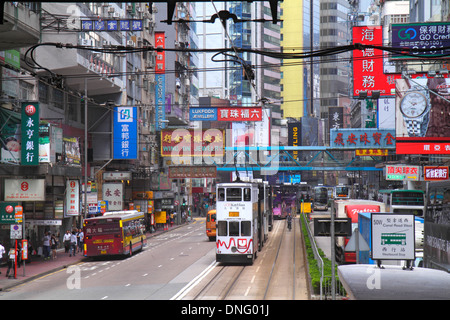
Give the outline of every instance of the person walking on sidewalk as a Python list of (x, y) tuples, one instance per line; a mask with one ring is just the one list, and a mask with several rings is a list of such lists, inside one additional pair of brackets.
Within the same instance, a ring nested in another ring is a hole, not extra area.
[(65, 253), (68, 253), (70, 249), (71, 235), (70, 231), (68, 230), (67, 230), (63, 238), (64, 247), (65, 249)]
[(70, 242), (70, 252), (69, 256), (74, 256), (76, 255), (77, 245), (77, 239), (76, 232), (74, 231), (72, 231)]
[(52, 258), (53, 260), (57, 258), (56, 252), (57, 246), (57, 239), (54, 233), (53, 235), (52, 233), (51, 238), (51, 242)]
[(46, 260), (50, 259), (50, 243), (51, 239), (50, 234), (49, 232), (46, 232), (43, 239), (43, 248), (44, 260)]
[(77, 236), (78, 242), (78, 248), (79, 252), (83, 252), (84, 235), (84, 234), (82, 229), (79, 229), (78, 232)]

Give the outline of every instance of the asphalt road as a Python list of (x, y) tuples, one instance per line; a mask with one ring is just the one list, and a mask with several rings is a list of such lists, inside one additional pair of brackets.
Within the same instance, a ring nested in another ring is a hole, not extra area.
[(111, 258), (99, 260), (87, 260), (67, 268), (5, 291), (0, 292), (0, 300), (128, 300), (169, 300), (188, 283), (212, 263), (215, 259), (214, 242), (210, 242), (206, 236), (204, 219), (197, 219), (192, 223), (156, 237), (149, 239), (147, 247), (142, 251), (127, 258)]

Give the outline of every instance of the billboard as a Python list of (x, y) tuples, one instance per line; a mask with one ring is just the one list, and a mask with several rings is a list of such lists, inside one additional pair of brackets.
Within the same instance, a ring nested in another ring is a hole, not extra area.
[(340, 130), (332, 129), (330, 131), (330, 144), (332, 148), (347, 149), (393, 149), (396, 145), (395, 130), (363, 128), (349, 128)]
[(138, 142), (137, 129), (137, 107), (114, 107), (113, 134), (113, 159), (137, 159)]
[(222, 130), (216, 129), (199, 130), (189, 129), (177, 129), (173, 130), (169, 129), (165, 129), (161, 131), (161, 156), (166, 157), (170, 156), (177, 157), (187, 157), (196, 156), (207, 157), (222, 156), (224, 152), (224, 134)]
[[(430, 56), (440, 55), (448, 53), (448, 51), (441, 48), (450, 48), (450, 36), (449, 32), (450, 26), (450, 22), (428, 22), (424, 23), (418, 23), (396, 24), (391, 24), (392, 32), (391, 31), (392, 39), (392, 47), (397, 47), (409, 49), (429, 49), (432, 51), (422, 52), (418, 52), (412, 53), (413, 55)], [(399, 54), (400, 55), (393, 55), (393, 58), (405, 58), (414, 59), (414, 56), (407, 56)]]
[(448, 111), (450, 107), (450, 79), (438, 77), (432, 78), (400, 79), (396, 80), (396, 118), (397, 154), (450, 154), (450, 115)]
[[(155, 108), (155, 127), (157, 131), (165, 128), (165, 122), (164, 124), (166, 110), (165, 109), (166, 100), (165, 93), (165, 51), (157, 51), (155, 61), (155, 99), (156, 103)], [(165, 32), (155, 32), (155, 44), (156, 48), (165, 48)]]
[(262, 121), (262, 107), (218, 107), (220, 108), (212, 107), (197, 107), (193, 108), (191, 107), (189, 111), (189, 120), (192, 121)]
[[(383, 61), (383, 51), (381, 50), (371, 48), (367, 48), (364, 50), (353, 50), (353, 92), (354, 96), (358, 96), (361, 91), (366, 91), (368, 96), (371, 96), (373, 91), (379, 91), (381, 95), (390, 95), (390, 87), (387, 75), (384, 74)], [(374, 45), (381, 46), (383, 42), (382, 39), (383, 34), (381, 26), (353, 26), (353, 44), (358, 43), (369, 45)]]

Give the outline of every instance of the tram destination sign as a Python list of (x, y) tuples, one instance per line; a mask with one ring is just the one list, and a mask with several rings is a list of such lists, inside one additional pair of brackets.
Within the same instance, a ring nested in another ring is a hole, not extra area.
[(415, 260), (415, 219), (413, 214), (374, 213), (371, 216), (372, 238), (372, 260)]

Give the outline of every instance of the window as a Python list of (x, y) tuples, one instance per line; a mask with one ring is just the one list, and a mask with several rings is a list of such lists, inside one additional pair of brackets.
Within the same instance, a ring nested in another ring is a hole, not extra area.
[(242, 221), (241, 224), (241, 236), (251, 236), (251, 221)]
[(251, 189), (249, 188), (244, 188), (244, 201), (251, 201)]
[(239, 221), (230, 221), (229, 224), (229, 236), (239, 236)]
[(218, 221), (217, 226), (217, 232), (218, 236), (227, 236), (228, 234), (227, 221)]
[(229, 201), (242, 201), (242, 189), (240, 188), (227, 188), (226, 191), (226, 200)]
[(225, 190), (224, 188), (220, 188), (218, 189), (218, 193), (217, 200), (220, 201), (225, 201)]

